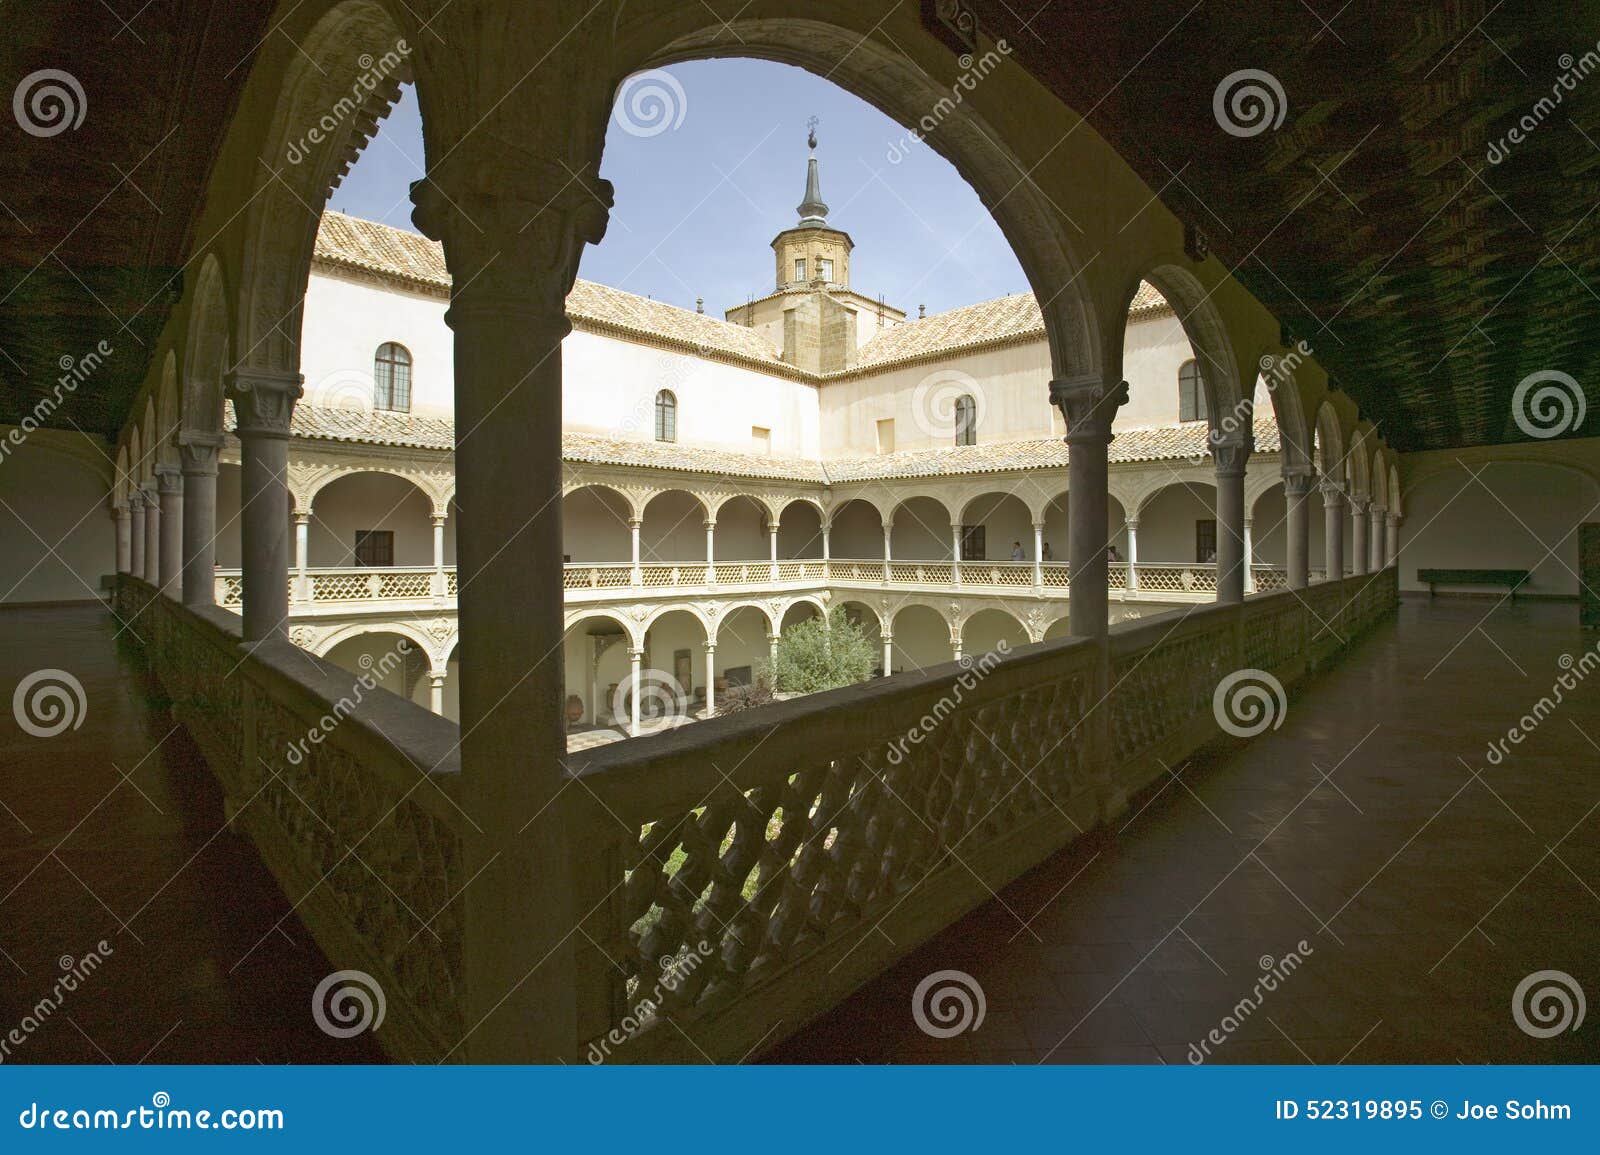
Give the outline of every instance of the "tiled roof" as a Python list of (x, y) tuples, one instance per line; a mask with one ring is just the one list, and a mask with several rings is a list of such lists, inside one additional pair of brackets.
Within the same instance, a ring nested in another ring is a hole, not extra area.
[[(771, 372), (812, 379), (817, 377), (782, 362), (781, 352), (755, 330), (579, 278), (567, 299), (567, 313), (575, 326), (670, 343), (702, 356), (728, 358)], [(822, 375), (823, 380), (995, 343), (1044, 338), (1045, 330), (1040, 307), (1032, 294), (1016, 294), (939, 313), (884, 330), (860, 348), (855, 367)], [(440, 245), (418, 234), (328, 210), (323, 215), (316, 240), (314, 259), (332, 266), (357, 269), (433, 290), (448, 290), (451, 282)], [(1167, 308), (1167, 302), (1153, 286), (1142, 282), (1129, 311), (1135, 317)]]
[[(825, 461), (776, 457), (669, 443), (608, 438), (570, 431), (563, 434), (563, 459), (568, 462), (644, 468), (823, 484), (885, 479), (949, 476), (1066, 467), (1068, 450), (1061, 438), (1041, 438), (976, 446), (904, 451), (870, 457)], [(392, 412), (321, 407), (302, 403), (294, 411), (292, 430), (295, 437), (433, 450), (454, 449), (453, 422)], [(1207, 430), (1203, 422), (1119, 430), (1107, 451), (1111, 464), (1201, 457), (1207, 452)], [(1276, 419), (1265, 415), (1254, 422), (1256, 452), (1278, 452), (1281, 447)], [(231, 402), (225, 412), (226, 428), (234, 428)]]
[[(591, 326), (673, 343), (705, 356), (721, 355), (756, 364), (769, 370), (794, 371), (781, 362), (780, 351), (752, 329), (581, 279), (576, 281), (567, 301), (567, 314), (577, 327)], [(440, 245), (420, 235), (328, 210), (321, 219), (314, 252), (315, 259), (335, 266), (359, 269), (434, 289), (448, 289), (451, 282)]]

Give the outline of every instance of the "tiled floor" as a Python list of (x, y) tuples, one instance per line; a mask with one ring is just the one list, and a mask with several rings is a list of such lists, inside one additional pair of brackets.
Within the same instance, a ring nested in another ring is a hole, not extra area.
[[(1117, 831), (1062, 855), (1022, 879), (769, 1055), (776, 1062), (1187, 1062), (1214, 1028), (1226, 1038), (1206, 1062), (1564, 1062), (1600, 1060), (1600, 1020), (1544, 1040), (1523, 1033), (1512, 1016), (1513, 991), (1532, 971), (1563, 970), (1600, 1001), (1600, 669), (1596, 669), (1496, 765), (1486, 750), (1556, 685), (1562, 658), (1600, 645), (1600, 635), (1580, 633), (1571, 605), (1410, 600), (1350, 658), (1291, 699), (1284, 726), (1249, 745), (1207, 750), (1154, 798), (1138, 800)], [(912, 994), (923, 977), (943, 968), (966, 971), (983, 990), (987, 1014), (979, 1029), (941, 1040), (922, 1033), (912, 1018)], [(1268, 962), (1278, 968), (1303, 939), (1306, 960), (1229, 1027)]]
[[(1552, 688), (1562, 653), (1578, 656), (1600, 639), (1579, 633), (1573, 606), (1411, 601), (1343, 664), (1292, 698), (1284, 726), (1248, 746), (1210, 749), (1112, 832), (1065, 853), (1024, 878), (768, 1056), (781, 1061), (1180, 1062), (1254, 990), (1264, 955), (1278, 964), (1304, 939), (1306, 960), (1213, 1048), (1211, 1061), (1568, 1061), (1600, 1059), (1600, 1020), (1544, 1041), (1522, 1033), (1512, 1017), (1512, 990), (1530, 972), (1559, 968), (1600, 998), (1600, 669), (1494, 766), (1485, 750)], [(369, 1036), (335, 1041), (313, 1025), (310, 993), (330, 969), (247, 844), (223, 829), (216, 783), (98, 610), (0, 612), (0, 974), (0, 1037), (56, 983), (61, 955), (79, 959), (103, 937), (114, 949), (100, 970), (6, 1056), (6, 1061), (345, 1061), (382, 1059)], [(69, 670), (85, 687), (83, 725), (51, 739), (27, 736), (3, 710), (19, 680), (44, 664)], [(924, 975), (947, 967), (968, 972), (982, 986), (987, 1014), (980, 1028), (942, 1041), (917, 1029), (910, 994)]]
[[(5, 1058), (7, 1062), (324, 1062), (381, 1060), (370, 1035), (339, 1041), (319, 1031), (311, 1015), (312, 991), (331, 969), (248, 844), (224, 829), (217, 783), (187, 736), (151, 698), (152, 685), (126, 650), (118, 648), (109, 614), (93, 608), (0, 611), (0, 952), (0, 1038), (14, 1027), (26, 1033)], [(81, 725), (49, 738), (29, 736), (16, 725), (10, 702), (20, 680), (43, 666), (67, 670), (85, 691)], [(80, 963), (102, 938), (112, 948), (99, 967), (32, 1030), (38, 1002), (53, 992), (65, 958)]]

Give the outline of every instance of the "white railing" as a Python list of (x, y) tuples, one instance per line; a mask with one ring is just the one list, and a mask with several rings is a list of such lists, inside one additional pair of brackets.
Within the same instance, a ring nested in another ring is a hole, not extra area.
[[(839, 558), (821, 559), (716, 562), (711, 575), (703, 562), (658, 563), (634, 567), (625, 563), (566, 563), (563, 588), (572, 595), (607, 597), (610, 590), (639, 592), (687, 588), (769, 588), (775, 585), (861, 584), (899, 588), (1021, 593), (1047, 598), (1065, 598), (1070, 587), (1070, 568), (1062, 562), (961, 561), (913, 561)], [(361, 602), (454, 599), (458, 591), (458, 571), (452, 566), (439, 570), (429, 567), (350, 567), (316, 568), (288, 575), (291, 604), (342, 605)], [(1109, 586), (1133, 596), (1207, 595), (1217, 592), (1216, 563), (1114, 562), (1109, 565)], [(218, 569), (215, 578), (216, 605), (235, 610), (242, 604), (242, 576), (238, 569)], [(1255, 593), (1287, 589), (1287, 570), (1275, 565), (1255, 565), (1251, 569)], [(1323, 580), (1323, 570), (1313, 569), (1312, 580)]]

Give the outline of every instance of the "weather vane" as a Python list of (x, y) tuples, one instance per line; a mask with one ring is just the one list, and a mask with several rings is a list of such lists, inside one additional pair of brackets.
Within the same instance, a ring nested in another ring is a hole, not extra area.
[(811, 150), (815, 150), (817, 146), (816, 129), (819, 122), (817, 117), (813, 115), (806, 121), (809, 132), (808, 139), (808, 145)]

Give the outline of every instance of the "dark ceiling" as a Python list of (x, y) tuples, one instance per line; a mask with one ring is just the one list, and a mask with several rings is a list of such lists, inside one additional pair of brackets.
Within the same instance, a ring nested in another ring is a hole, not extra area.
[[(1537, 371), (1564, 371), (1586, 391), (1588, 433), (1600, 430), (1600, 16), (1597, 2), (1354, 0), (1143, 0), (1136, 4), (1050, 0), (972, 0), (983, 38), (1006, 37), (1018, 61), (1091, 122), (1180, 216), (1203, 231), (1212, 251), (1324, 364), (1393, 446), (1407, 450), (1529, 440), (1514, 419), (1512, 397), (1520, 380)], [(1287, 110), (1278, 126), (1245, 138), (1219, 130), (1212, 98), (1224, 78), (1243, 68), (1269, 72), (1281, 86)], [(1499, 143), (1525, 114), (1537, 121), (1522, 143)]]
[[(971, 0), (983, 38), (1006, 37), (1020, 63), (1086, 116), (1178, 214), (1203, 230), (1213, 253), (1314, 351), (1394, 446), (1410, 450), (1526, 440), (1511, 411), (1516, 384), (1535, 371), (1566, 371), (1586, 388), (1590, 427), (1600, 421), (1600, 67), (1588, 75), (1583, 53), (1600, 50), (1600, 0), (1422, 3), (1322, 0), (1147, 0), (1130, 6), (1098, 0)], [(63, 358), (82, 358), (104, 339), (115, 352), (47, 423), (111, 435), (121, 426), (180, 286), (210, 166), (273, 5), (232, 0), (29, 4), (0, 0), (6, 27), (0, 72), (7, 94), (37, 69), (67, 68), (82, 85), (89, 109), (80, 127), (44, 138), (25, 134), (10, 115), (0, 125), (0, 422), (20, 422), (57, 383)], [(1247, 138), (1220, 131), (1211, 102), (1221, 80), (1242, 68), (1270, 72), (1286, 97), (1282, 124)], [(1490, 147), (1527, 114), (1538, 126), (1494, 163)], [(1559, 89), (1562, 103), (1539, 113), (1535, 103)]]

